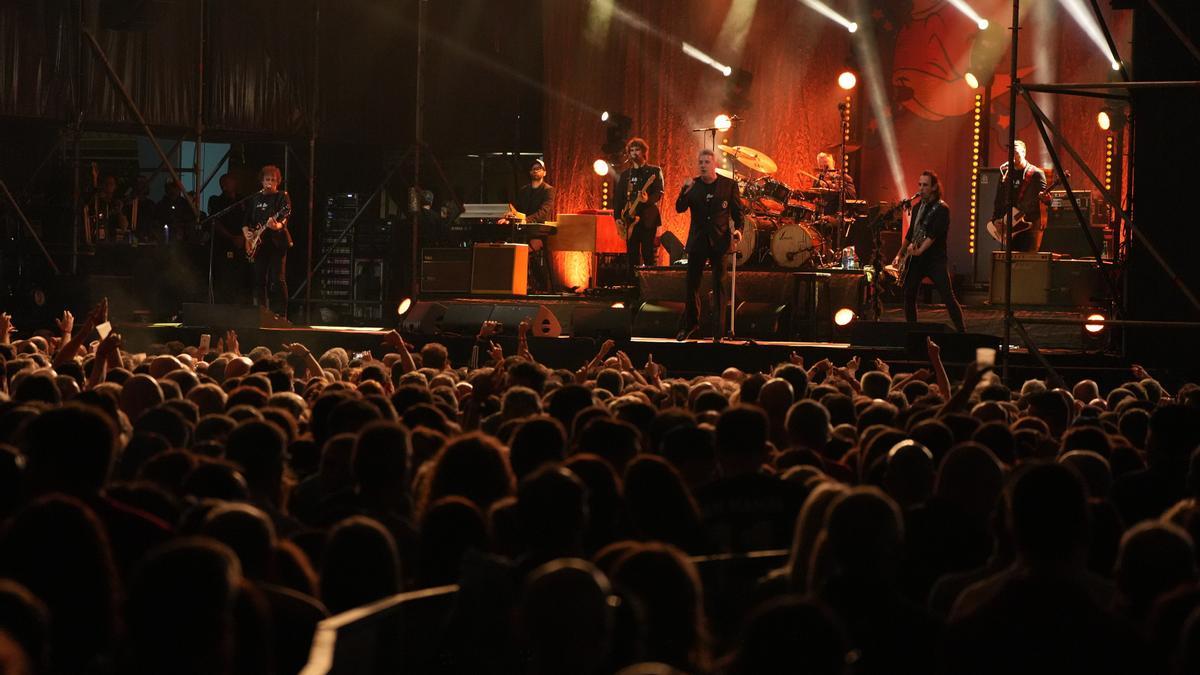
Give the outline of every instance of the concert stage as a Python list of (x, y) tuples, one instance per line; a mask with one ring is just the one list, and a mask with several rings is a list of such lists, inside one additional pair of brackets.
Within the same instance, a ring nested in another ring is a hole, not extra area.
[[(879, 322), (857, 320), (846, 326), (830, 325), (830, 334), (820, 339), (803, 339), (797, 333), (812, 329), (820, 322), (796, 321), (790, 337), (737, 337), (719, 345), (704, 339), (678, 343), (673, 337), (678, 314), (667, 313), (647, 318), (648, 313), (673, 308), (657, 303), (649, 307), (634, 301), (564, 295), (513, 297), (429, 297), (416, 302), (404, 317), (388, 326), (364, 327), (325, 326), (270, 328), (251, 326), (208, 325), (186, 319), (180, 324), (126, 324), (119, 326), (131, 350), (142, 350), (151, 344), (175, 340), (194, 345), (205, 332), (215, 339), (229, 327), (237, 329), (243, 347), (262, 345), (278, 348), (285, 342), (301, 342), (318, 354), (333, 347), (384, 354), (382, 339), (387, 331), (397, 327), (417, 348), (428, 342), (445, 343), (455, 364), (468, 364), (476, 332), (482, 320), (501, 320), (505, 331), (495, 340), (509, 355), (516, 350), (515, 328), (522, 318), (554, 317), (558, 324), (553, 337), (531, 337), (529, 346), (536, 359), (548, 367), (575, 369), (592, 357), (603, 340), (611, 338), (640, 366), (650, 357), (667, 368), (668, 375), (685, 376), (716, 373), (730, 366), (754, 373), (786, 361), (794, 351), (809, 365), (825, 358), (840, 364), (857, 355), (868, 365), (877, 357), (903, 370), (925, 365), (924, 339), (929, 334), (942, 346), (943, 359), (955, 369), (974, 357), (975, 346), (999, 346), (1003, 330), (1003, 310), (968, 297), (963, 311), (971, 333), (961, 335), (951, 332), (943, 306), (923, 304), (919, 306), (920, 324), (905, 324), (901, 308), (887, 305)], [(1080, 327), (1029, 325), (1028, 330), (1043, 357), (1064, 377), (1102, 376), (1118, 384), (1126, 379), (1128, 363), (1116, 355), (1099, 353), (1104, 345), (1094, 342), (1085, 343)], [(1010, 384), (1018, 385), (1026, 378), (1047, 376), (1044, 364), (1022, 344), (1014, 330), (1009, 365)], [(1079, 319), (1079, 310), (1016, 310), (1019, 319)]]

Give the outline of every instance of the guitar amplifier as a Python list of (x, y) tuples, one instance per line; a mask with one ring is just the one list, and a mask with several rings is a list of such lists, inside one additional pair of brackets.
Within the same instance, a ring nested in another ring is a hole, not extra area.
[(420, 285), (421, 291), (466, 293), (471, 290), (472, 270), (472, 250), (465, 248), (426, 248), (421, 251)]
[[(1012, 303), (1016, 305), (1079, 307), (1090, 306), (1104, 295), (1105, 289), (1102, 277), (1093, 260), (1057, 258), (1051, 253), (1013, 253)], [(998, 251), (993, 254), (993, 262), (990, 292), (990, 303), (994, 305), (1004, 304), (1005, 265), (1004, 252)]]
[(476, 244), (472, 250), (473, 260), (473, 271), (470, 287), (471, 293), (505, 295), (526, 295), (529, 248), (527, 244)]

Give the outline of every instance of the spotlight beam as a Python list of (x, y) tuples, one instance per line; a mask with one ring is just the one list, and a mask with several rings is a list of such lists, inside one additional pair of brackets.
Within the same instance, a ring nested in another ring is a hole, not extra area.
[(727, 77), (732, 74), (732, 67), (721, 63), (712, 57), (687, 42), (682, 42), (681, 46), (683, 53), (717, 70)]
[(1115, 71), (1121, 70), (1122, 66), (1119, 57), (1111, 47), (1104, 30), (1086, 5), (1084, 0), (1059, 0), (1060, 3), (1085, 34), (1108, 59), (1111, 67)]
[(969, 18), (977, 25), (980, 30), (987, 30), (989, 22), (981, 16), (969, 5), (963, 0), (946, 0), (953, 6), (963, 14)]
[(811, 9), (842, 26), (852, 33), (856, 32), (858, 28), (858, 24), (852, 21), (818, 0), (798, 0), (803, 4), (807, 6)]

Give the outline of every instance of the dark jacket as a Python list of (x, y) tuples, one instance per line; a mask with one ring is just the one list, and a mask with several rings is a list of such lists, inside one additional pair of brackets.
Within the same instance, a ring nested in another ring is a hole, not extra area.
[(920, 257), (925, 258), (945, 258), (947, 254), (946, 245), (949, 229), (949, 220), (950, 216), (947, 204), (940, 200), (931, 204), (927, 204), (922, 211), (920, 202), (915, 203), (912, 208), (913, 220), (905, 237), (905, 242), (914, 242), (915, 233), (919, 230), (923, 232), (925, 237), (933, 240), (933, 245)]
[(680, 213), (691, 209), (691, 221), (685, 249), (690, 253), (708, 251), (728, 251), (731, 245), (731, 225), (741, 231), (743, 224), (743, 215), (738, 186), (734, 180), (718, 175), (713, 184), (707, 184), (697, 178), (688, 190), (681, 190), (676, 202), (676, 211)]
[(1025, 215), (1035, 228), (1039, 227), (1041, 208), (1040, 194), (1047, 188), (1047, 179), (1045, 173), (1039, 168), (1031, 163), (1027, 164), (1026, 169), (1014, 176), (1012, 181), (1008, 180), (1008, 166), (1006, 162), (1001, 168), (1001, 181), (996, 193), (991, 221), (1005, 216), (1008, 208), (1010, 186), (1017, 191), (1018, 198), (1015, 207)]
[(514, 204), (516, 210), (526, 215), (526, 223), (544, 223), (552, 220), (555, 214), (554, 205), (555, 188), (548, 183), (543, 183), (541, 187), (535, 188), (530, 184), (526, 184), (519, 189)]
[(652, 175), (657, 177), (647, 191), (648, 201), (638, 206), (636, 212), (640, 219), (636, 227), (640, 229), (657, 229), (661, 222), (661, 215), (659, 211), (658, 202), (662, 199), (664, 178), (660, 167), (646, 164), (640, 167), (632, 167), (621, 173), (614, 192), (614, 217), (618, 219), (628, 200), (636, 199), (638, 194)]

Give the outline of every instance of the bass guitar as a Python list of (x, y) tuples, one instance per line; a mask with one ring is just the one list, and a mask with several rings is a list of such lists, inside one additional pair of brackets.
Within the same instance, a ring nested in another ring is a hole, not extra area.
[[(1005, 240), (1005, 233), (1007, 226), (1007, 218), (1005, 214), (987, 223), (986, 228), (989, 234), (999, 243), (1003, 244)], [(1034, 226), (1029, 217), (1015, 206), (1012, 210), (1012, 237)], [(1045, 202), (1050, 191), (1057, 187), (1060, 181), (1057, 172), (1053, 181), (1038, 196), (1039, 200)], [(1066, 177), (1070, 178), (1069, 170)]]
[(629, 199), (623, 208), (619, 218), (616, 221), (616, 226), (619, 236), (624, 240), (628, 240), (630, 232), (633, 228), (640, 220), (641, 216), (636, 213), (637, 206), (645, 201), (648, 196), (648, 191), (655, 181), (657, 177), (657, 173), (651, 175), (639, 192), (637, 199)]
[(245, 243), (245, 251), (248, 261), (253, 262), (260, 247), (264, 235), (267, 229), (283, 229), (287, 227), (280, 222), (288, 218), (291, 213), (291, 206), (286, 203), (281, 209), (262, 224), (254, 227), (246, 226), (242, 227)]

